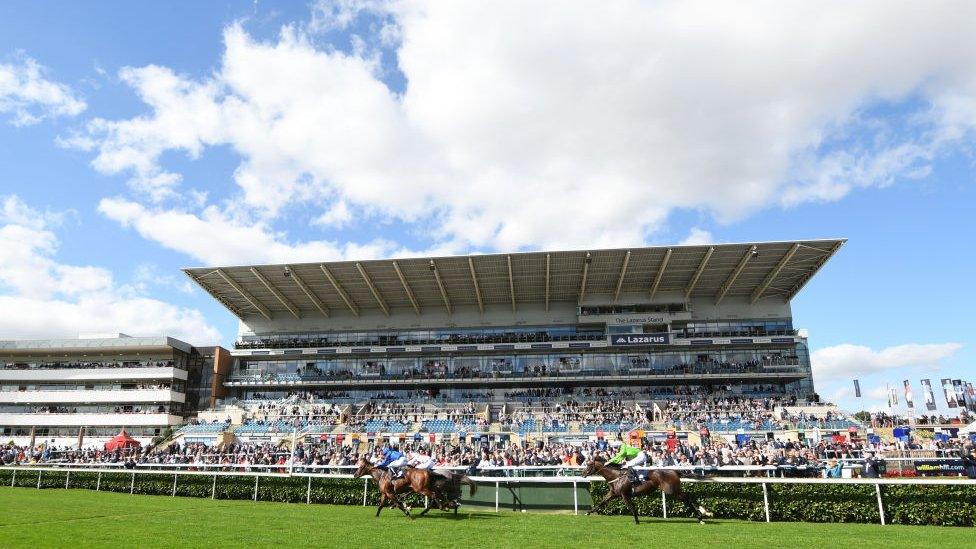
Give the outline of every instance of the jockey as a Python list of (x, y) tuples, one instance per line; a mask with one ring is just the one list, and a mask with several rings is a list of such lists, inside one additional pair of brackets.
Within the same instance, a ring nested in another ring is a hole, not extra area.
[(382, 452), (382, 460), (378, 465), (379, 468), (385, 468), (390, 471), (392, 479), (397, 479), (402, 475), (401, 468), (407, 464), (407, 458), (398, 450), (397, 446), (386, 446)]
[(617, 449), (617, 454), (606, 463), (611, 464), (622, 463), (622, 468), (630, 469), (632, 478), (636, 478), (635, 471), (631, 468), (645, 465), (647, 461), (647, 455), (642, 449), (624, 444), (620, 441), (613, 441), (610, 446)]
[(409, 465), (417, 469), (431, 471), (435, 465), (435, 460), (427, 454), (423, 449), (419, 449), (418, 451), (410, 452), (408, 462)]

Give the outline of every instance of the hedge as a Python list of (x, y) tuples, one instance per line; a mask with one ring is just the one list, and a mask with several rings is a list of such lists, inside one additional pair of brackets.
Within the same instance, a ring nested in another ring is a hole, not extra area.
[[(771, 521), (880, 523), (880, 518), (874, 484), (779, 484), (769, 483), (768, 488)], [(881, 485), (886, 523), (913, 525), (976, 526), (976, 485)], [(765, 521), (762, 486), (758, 484), (700, 483), (685, 483), (682, 487), (718, 518), (731, 518), (758, 521)], [(634, 499), (640, 516), (662, 516), (659, 492), (654, 496)], [(683, 503), (668, 497), (668, 517), (693, 517), (693, 513)], [(608, 490), (606, 482), (591, 483), (590, 492), (594, 502), (602, 500)], [(629, 514), (621, 500), (615, 500), (601, 510), (605, 514)]]
[[(770, 484), (768, 490), (772, 520), (779, 521), (880, 523), (874, 486), (861, 484)], [(914, 525), (968, 526), (976, 525), (976, 485), (883, 485), (882, 490), (887, 523)], [(683, 488), (717, 517), (758, 521), (765, 520), (762, 488), (760, 484), (700, 483), (684, 483)], [(311, 498), (312, 503), (362, 505), (363, 480), (357, 479), (312, 478)], [(305, 503), (307, 494), (308, 477), (260, 477), (258, 499), (262, 501)], [(253, 499), (254, 476), (217, 476), (216, 499)], [(172, 495), (173, 474), (140, 474), (135, 475), (134, 494)], [(210, 498), (213, 485), (213, 475), (179, 475), (176, 494), (180, 496)], [(121, 471), (102, 474), (99, 490), (129, 493), (133, 474)], [(37, 487), (37, 471), (18, 470), (14, 480), (12, 469), (0, 470), (0, 486)], [(98, 473), (71, 471), (68, 487), (95, 490)], [(635, 500), (640, 516), (661, 516), (660, 496), (656, 494)], [(67, 471), (43, 471), (40, 488), (65, 488)], [(668, 517), (692, 517), (692, 511), (678, 501), (668, 498)], [(594, 503), (603, 499), (607, 489), (606, 482), (594, 482), (589, 486)], [(626, 507), (617, 499), (601, 511), (606, 514), (626, 514)], [(375, 483), (370, 482), (367, 491), (367, 505), (377, 505), (378, 495)], [(407, 499), (407, 504), (417, 507), (423, 503), (419, 496), (414, 495)]]
[[(134, 494), (171, 496), (173, 492), (173, 473), (136, 474), (133, 486), (131, 473), (122, 471), (118, 472), (102, 473), (100, 485), (98, 485), (98, 473), (71, 471), (68, 483), (69, 488), (95, 490), (97, 485), (100, 491), (130, 493), (130, 486)], [(218, 476), (214, 490), (214, 477), (210, 475), (179, 475), (176, 490), (176, 496), (210, 498), (213, 489), (215, 499), (251, 500), (254, 496), (254, 476)], [(312, 503), (345, 505), (363, 505), (363, 479), (312, 478), (310, 498)], [(294, 503), (305, 503), (308, 495), (308, 477), (261, 477), (258, 486), (258, 500), (263, 501)], [(0, 470), (0, 486), (11, 486), (33, 488), (38, 488), (38, 476), (36, 471), (18, 470), (15, 478), (11, 469)], [(41, 476), (40, 488), (65, 488), (68, 471), (44, 471)], [(379, 494), (375, 483), (369, 482), (367, 490), (367, 505), (375, 506), (378, 502)], [(404, 500), (409, 506), (423, 505), (422, 497), (412, 494)]]

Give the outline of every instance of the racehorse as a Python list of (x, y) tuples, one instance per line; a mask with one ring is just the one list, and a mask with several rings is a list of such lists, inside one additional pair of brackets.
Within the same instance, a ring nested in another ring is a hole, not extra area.
[(456, 516), (459, 505), (457, 501), (460, 497), (460, 485), (465, 484), (469, 485), (469, 496), (476, 494), (477, 484), (466, 475), (460, 475), (448, 472), (446, 477), (423, 469), (407, 468), (402, 477), (392, 480), (388, 471), (374, 466), (366, 460), (360, 460), (359, 465), (354, 475), (356, 479), (368, 473), (376, 482), (380, 489), (380, 501), (376, 516), (379, 516), (381, 509), (389, 502), (394, 503), (410, 517), (410, 510), (395, 496), (411, 491), (426, 497), (426, 504), (421, 516), (427, 513), (435, 502), (440, 509), (448, 512), (452, 506)]
[(405, 470), (402, 477), (393, 481), (394, 489), (397, 494), (410, 490), (427, 498), (425, 508), (419, 515), (423, 516), (429, 511), (433, 502), (441, 509), (448, 512), (452, 507), (456, 516), (458, 510), (460, 495), (460, 486), (466, 483), (469, 487), (469, 496), (474, 496), (478, 486), (466, 475), (446, 472), (442, 475), (427, 470), (410, 467)]
[(711, 518), (712, 514), (694, 500), (694, 498), (682, 490), (678, 473), (672, 470), (659, 469), (650, 472), (646, 481), (636, 485), (631, 480), (627, 472), (615, 466), (609, 466), (603, 458), (595, 457), (587, 466), (583, 472), (584, 476), (600, 475), (607, 481), (609, 490), (604, 499), (591, 508), (587, 515), (597, 511), (610, 501), (618, 497), (622, 499), (634, 518), (636, 524), (639, 524), (637, 511), (632, 499), (635, 497), (645, 495), (655, 490), (659, 490), (681, 501), (691, 509), (698, 519), (699, 523), (704, 524), (706, 515)]
[(379, 503), (376, 514), (377, 518), (387, 502), (394, 504), (410, 519), (414, 518), (410, 513), (410, 509), (401, 502), (396, 496), (396, 490), (389, 474), (386, 470), (375, 467), (367, 460), (361, 459), (353, 476), (355, 478), (360, 478), (365, 475), (370, 475), (377, 484), (380, 495)]

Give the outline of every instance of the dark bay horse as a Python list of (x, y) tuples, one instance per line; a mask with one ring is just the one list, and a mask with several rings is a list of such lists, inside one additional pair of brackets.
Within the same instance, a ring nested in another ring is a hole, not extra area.
[(647, 480), (635, 486), (631, 481), (627, 471), (614, 466), (608, 466), (603, 458), (596, 457), (590, 462), (583, 472), (584, 476), (600, 475), (607, 481), (609, 490), (604, 499), (592, 507), (587, 516), (597, 511), (610, 501), (618, 497), (622, 499), (634, 518), (635, 522), (639, 524), (637, 510), (632, 500), (635, 497), (645, 495), (659, 490), (681, 501), (691, 509), (698, 519), (699, 523), (704, 524), (705, 517), (713, 515), (694, 500), (695, 499), (681, 489), (680, 477), (676, 471), (662, 469), (649, 471)]
[(476, 494), (477, 486), (467, 475), (448, 472), (443, 475), (426, 470), (411, 467), (404, 470), (403, 476), (393, 481), (394, 489), (397, 494), (410, 490), (427, 498), (425, 507), (420, 516), (430, 511), (432, 502), (439, 508), (445, 511), (453, 509), (456, 516), (459, 504), (457, 500), (460, 499), (460, 486), (466, 483), (469, 487), (469, 496)]
[(445, 511), (453, 510), (457, 514), (460, 485), (465, 484), (469, 485), (469, 496), (476, 494), (477, 485), (467, 475), (448, 473), (449, 477), (421, 469), (411, 468), (405, 469), (402, 477), (392, 480), (388, 471), (374, 466), (366, 460), (361, 460), (353, 478), (368, 474), (376, 481), (380, 491), (380, 499), (377, 515), (386, 504), (395, 504), (410, 517), (410, 510), (395, 496), (412, 491), (426, 497), (426, 504), (421, 516), (429, 512), (433, 504)]
[(384, 506), (388, 504), (395, 505), (410, 519), (414, 518), (410, 513), (410, 509), (396, 497), (396, 489), (391, 479), (390, 474), (385, 470), (376, 467), (364, 459), (359, 461), (358, 466), (353, 476), (355, 478), (360, 478), (365, 475), (370, 475), (377, 484), (380, 495), (376, 516), (378, 517)]

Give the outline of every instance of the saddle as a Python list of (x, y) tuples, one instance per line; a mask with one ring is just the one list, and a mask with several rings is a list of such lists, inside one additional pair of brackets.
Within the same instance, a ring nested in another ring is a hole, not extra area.
[(628, 469), (628, 479), (632, 485), (638, 485), (643, 483), (647, 481), (649, 475), (648, 471), (639, 471), (635, 469)]

